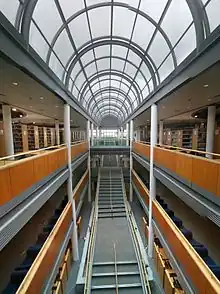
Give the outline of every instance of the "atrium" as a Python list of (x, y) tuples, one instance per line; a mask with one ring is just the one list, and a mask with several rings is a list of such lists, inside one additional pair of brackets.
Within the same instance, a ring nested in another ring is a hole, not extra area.
[(0, 0), (0, 271), (1, 275), (0, 292), (5, 294), (40, 293), (179, 293), (220, 293), (220, 241), (216, 237), (220, 232), (220, 19), (220, 0)]

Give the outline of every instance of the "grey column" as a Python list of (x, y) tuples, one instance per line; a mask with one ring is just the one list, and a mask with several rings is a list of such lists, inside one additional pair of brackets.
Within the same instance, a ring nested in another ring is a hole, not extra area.
[(14, 148), (13, 137), (12, 126), (11, 109), (9, 105), (4, 105), (2, 106), (3, 120), (4, 137), (5, 143), (5, 147), (6, 155), (9, 156), (14, 155)]
[[(215, 126), (216, 108), (216, 106), (209, 106), (208, 109), (207, 126), (206, 143), (206, 152), (213, 153), (214, 142)], [(210, 159), (214, 157), (210, 154), (206, 154), (206, 157)]]
[(68, 169), (69, 173), (67, 185), (67, 190), (68, 198), (72, 205), (73, 225), (73, 233), (72, 237), (73, 251), (73, 258), (75, 261), (79, 259), (78, 245), (77, 226), (75, 202), (75, 200), (73, 197), (72, 176), (71, 154), (71, 142), (70, 121), (70, 107), (67, 103), (64, 106), (64, 126), (65, 142), (67, 147), (68, 161)]

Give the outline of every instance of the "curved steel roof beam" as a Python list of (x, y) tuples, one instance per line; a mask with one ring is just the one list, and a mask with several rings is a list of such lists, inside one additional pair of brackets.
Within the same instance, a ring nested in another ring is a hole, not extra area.
[[(133, 80), (132, 79), (129, 75), (122, 75), (120, 71), (111, 71), (111, 75), (116, 76), (122, 77), (123, 78), (128, 81), (129, 84), (131, 84)], [(108, 71), (104, 70), (106, 71), (101, 71), (97, 74), (96, 72), (92, 77), (91, 75), (89, 82), (92, 83), (92, 82), (100, 77), (107, 75), (109, 75), (109, 71)], [(80, 97), (81, 97), (79, 101), (81, 101), (81, 99), (83, 99), (86, 89), (89, 86), (86, 82), (86, 80), (80, 89), (80, 93), (81, 91)], [(140, 97), (139, 96), (142, 95), (140, 87), (135, 83), (133, 83), (133, 87), (138, 96), (136, 96), (140, 99)]]
[[(112, 100), (116, 103), (112, 104), (110, 104), (114, 106), (115, 104), (119, 103), (121, 107), (125, 109), (126, 114), (129, 115), (129, 113), (131, 113), (125, 104), (122, 104), (124, 103), (116, 98), (118, 97), (112, 97), (111, 95), (109, 96), (104, 96), (99, 100), (102, 102), (108, 101), (106, 102), (108, 102), (107, 105), (109, 105), (109, 99), (110, 100)], [(95, 102), (94, 106), (93, 104), (90, 110), (87, 110), (91, 113), (93, 113), (93, 111), (97, 106)]]
[[(65, 85), (68, 87), (69, 80), (73, 69), (80, 58), (89, 51), (96, 48), (106, 45), (118, 45), (126, 48), (129, 49), (139, 56), (139, 57), (142, 61), (147, 67), (150, 73), (153, 83), (154, 87), (156, 87), (157, 83), (156, 77), (155, 74), (157, 75), (158, 80), (160, 80), (159, 76), (156, 69), (156, 66), (150, 56), (139, 46), (135, 43), (131, 42), (130, 43), (128, 39), (122, 37), (118, 38), (114, 37), (113, 39), (107, 39), (104, 37), (99, 37), (101, 38), (96, 38), (98, 42), (88, 42), (88, 46), (78, 50), (78, 54), (76, 56), (75, 52), (70, 58), (67, 64), (67, 68), (68, 67), (66, 76), (65, 81)], [(109, 36), (107, 36), (107, 38), (109, 38)]]
[[(111, 57), (107, 56), (102, 56), (104, 57), (100, 57), (92, 60), (86, 64), (84, 66), (85, 70), (86, 68), (86, 67), (95, 62), (101, 60), (105, 59), (109, 59)], [(138, 69), (138, 66), (129, 60), (127, 60), (124, 58), (117, 56), (113, 56), (112, 54), (112, 58), (115, 59), (116, 59), (120, 60), (125, 61), (133, 66), (137, 69)], [(76, 75), (74, 80), (73, 81), (73, 86), (76, 83), (77, 79), (82, 72), (82, 69), (80, 69), (78, 73)], [(148, 82), (146, 78), (146, 77), (140, 69), (139, 71), (143, 78), (145, 82), (148, 87), (149, 90), (149, 88)]]
[[(123, 92), (124, 94), (128, 94), (126, 92), (119, 88), (115, 87), (110, 87), (113, 88), (118, 91), (119, 90)], [(123, 80), (122, 84), (125, 85), (129, 90), (129, 85), (127, 85)], [(99, 83), (99, 81), (98, 81), (94, 83), (91, 87), (93, 87)], [(136, 97), (135, 93), (131, 87), (131, 90), (130, 90), (135, 97)], [(107, 81), (109, 81), (109, 79), (103, 79), (105, 80), (100, 80), (100, 82)], [(115, 81), (116, 81), (120, 83), (120, 80), (112, 79), (110, 80)], [(85, 94), (85, 98), (89, 92), (89, 89), (88, 89)], [(99, 88), (98, 92), (100, 90)], [(131, 97), (129, 96), (128, 96), (129, 98)], [(84, 100), (86, 99), (84, 98), (83, 98)], [(105, 86), (104, 88), (106, 88)]]
[[(119, 93), (122, 95), (120, 96), (126, 97), (126, 92), (122, 90), (117, 89), (119, 88), (111, 87), (105, 87), (101, 89), (98, 89), (95, 93), (94, 91), (94, 96), (96, 97), (90, 96), (91, 97), (87, 100), (88, 108), (89, 108), (92, 101), (93, 100), (102, 93), (108, 92)], [(130, 106), (132, 110), (132, 98), (131, 100), (129, 96), (128, 103)]]

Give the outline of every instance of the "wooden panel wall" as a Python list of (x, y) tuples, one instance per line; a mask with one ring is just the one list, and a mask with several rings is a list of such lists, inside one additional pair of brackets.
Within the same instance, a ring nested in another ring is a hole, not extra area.
[[(67, 164), (67, 151), (66, 147), (51, 151), (49, 151), (32, 157), (9, 164), (5, 166), (0, 167), (0, 180), (1, 194), (0, 205), (4, 205), (6, 203), (10, 200), (17, 196), (30, 187), (50, 174), (60, 168)], [(72, 148), (72, 158), (80, 155), (88, 150), (88, 144), (85, 142), (74, 145)]]
[(72, 212), (71, 203), (69, 202), (66, 206), (57, 223), (40, 251), (22, 283), (18, 289), (17, 294), (30, 293), (37, 294), (42, 292), (44, 283), (47, 279), (49, 274), (53, 267), (58, 253), (62, 245), (64, 239), (72, 221)]
[(147, 158), (148, 160), (150, 157), (150, 146), (146, 144), (138, 142), (133, 142), (132, 149), (133, 147), (133, 151), (142, 156)]
[(149, 192), (148, 190), (141, 180), (137, 174), (133, 169), (132, 171), (132, 180), (134, 183), (140, 194), (144, 200), (147, 205), (149, 205)]
[(165, 237), (174, 255), (182, 266), (187, 276), (189, 277), (197, 291), (197, 293), (220, 293), (220, 283), (216, 277), (207, 266), (190, 244), (187, 240), (175, 226), (160, 206), (157, 201), (154, 201), (153, 206), (153, 216), (161, 231)]
[[(154, 147), (154, 162), (158, 165), (163, 167), (182, 178), (188, 181), (190, 186), (194, 184), (203, 189), (207, 191), (212, 193), (217, 196), (220, 196), (220, 161), (216, 160), (212, 160), (199, 156), (192, 155), (181, 152), (177, 150), (172, 150), (158, 147)], [(142, 143), (136, 142), (133, 145), (133, 151), (145, 157), (146, 157), (146, 150), (149, 149), (149, 145), (146, 145)]]
[[(196, 289), (196, 293), (206, 294), (209, 293), (220, 293), (220, 282), (207, 266), (191, 245), (188, 241), (182, 234), (162, 208), (159, 203), (155, 200), (153, 203), (153, 217), (155, 222), (156, 222), (169, 245), (170, 248), (175, 257), (182, 266), (188, 278), (192, 281), (193, 285)], [(137, 187), (140, 194), (143, 198), (145, 200), (148, 189), (146, 188), (144, 184), (133, 170), (133, 181), (136, 177), (135, 184), (138, 183)], [(143, 188), (139, 189), (140, 185)]]
[(81, 142), (83, 143), (76, 144), (72, 146), (71, 150), (71, 154), (72, 158), (80, 155), (81, 154), (82, 154), (88, 151), (88, 143), (86, 142)]
[(75, 199), (76, 203), (78, 203), (80, 196), (85, 186), (88, 181), (89, 173), (88, 168), (82, 177), (79, 182), (76, 186), (73, 192), (73, 198)]

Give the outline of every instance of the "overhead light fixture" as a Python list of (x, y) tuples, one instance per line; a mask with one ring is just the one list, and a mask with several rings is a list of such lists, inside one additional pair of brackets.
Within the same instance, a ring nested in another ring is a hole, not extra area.
[(40, 100), (43, 100), (45, 98), (42, 96), (41, 95)]
[(11, 110), (16, 112), (18, 110), (15, 108), (11, 108), (13, 109)]
[(203, 87), (206, 88), (210, 85), (207, 84), (204, 84)]
[(34, 120), (33, 123), (34, 124), (35, 124)]
[(166, 106), (162, 105), (162, 108), (165, 109), (165, 107)]
[(209, 102), (213, 100), (211, 99), (210, 97), (208, 100)]
[(12, 83), (14, 86), (18, 86), (18, 82), (14, 82)]
[(197, 115), (193, 116), (196, 118), (199, 116)]
[(57, 105), (54, 107), (58, 108), (60, 106)]
[(20, 114), (20, 118), (24, 117), (22, 116), (24, 115)]

